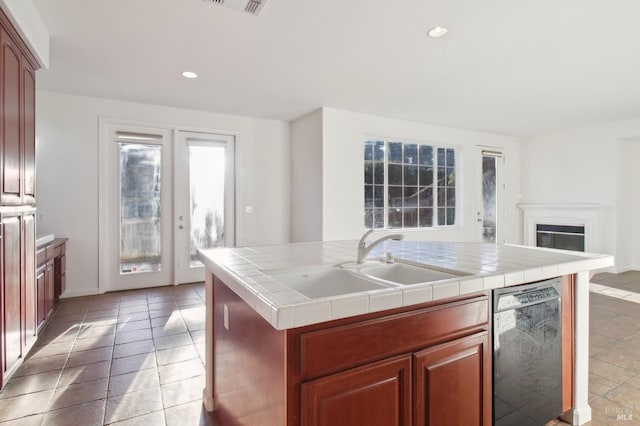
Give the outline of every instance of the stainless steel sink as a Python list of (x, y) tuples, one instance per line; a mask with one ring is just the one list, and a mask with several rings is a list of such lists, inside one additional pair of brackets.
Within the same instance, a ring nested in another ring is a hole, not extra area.
[(424, 266), (419, 266), (398, 262), (387, 264), (381, 264), (373, 266), (364, 266), (359, 270), (363, 275), (395, 284), (405, 285), (423, 283), (459, 277), (469, 274), (454, 271)]
[(266, 270), (262, 272), (294, 290), (310, 298), (320, 298), (366, 291), (387, 288), (389, 286), (366, 277), (353, 270), (340, 269), (333, 266), (328, 267), (290, 270)]

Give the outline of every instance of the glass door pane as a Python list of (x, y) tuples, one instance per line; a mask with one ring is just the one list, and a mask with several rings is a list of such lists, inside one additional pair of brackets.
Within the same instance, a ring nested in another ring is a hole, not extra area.
[(497, 162), (498, 158), (494, 156), (482, 156), (482, 205), (483, 209), (482, 222), (483, 227), (482, 232), (483, 242), (496, 243), (497, 209), (497, 186), (496, 182), (497, 176)]
[(197, 249), (220, 247), (225, 245), (225, 147), (202, 144), (189, 145), (190, 215), (190, 267), (201, 267), (202, 263), (197, 259)]
[(161, 272), (162, 251), (161, 214), (161, 171), (162, 147), (158, 145), (127, 143), (120, 142), (119, 146), (120, 180), (120, 274), (127, 274), (145, 272)]

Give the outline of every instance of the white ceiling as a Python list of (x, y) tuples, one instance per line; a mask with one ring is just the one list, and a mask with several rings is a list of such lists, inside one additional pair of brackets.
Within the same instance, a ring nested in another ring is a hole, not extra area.
[[(556, 129), (640, 117), (640, 1), (632, 0), (269, 0), (259, 17), (200, 0), (33, 0), (51, 36), (51, 69), (38, 71), (39, 88), (43, 89), (177, 107), (284, 120), (291, 120), (322, 106), (462, 128), (525, 136)], [(442, 39), (429, 39), (426, 30), (437, 25), (447, 26), (451, 33)], [(196, 71), (200, 77), (194, 81), (180, 77), (183, 70)]]

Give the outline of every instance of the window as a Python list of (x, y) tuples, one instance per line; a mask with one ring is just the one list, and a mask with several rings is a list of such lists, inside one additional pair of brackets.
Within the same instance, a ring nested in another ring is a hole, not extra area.
[(449, 148), (435, 147), (431, 145), (393, 141), (366, 140), (364, 144), (365, 196), (365, 229), (380, 229), (384, 228), (395, 229), (427, 228), (437, 226), (449, 226), (455, 224), (455, 149)]

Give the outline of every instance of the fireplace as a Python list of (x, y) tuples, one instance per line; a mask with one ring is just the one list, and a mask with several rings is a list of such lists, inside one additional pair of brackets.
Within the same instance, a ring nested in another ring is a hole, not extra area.
[(543, 224), (536, 224), (536, 246), (540, 247), (579, 251), (585, 252), (585, 225), (565, 225)]
[(596, 204), (519, 204), (518, 207), (524, 211), (523, 232), (524, 244), (530, 246), (592, 252), (602, 251), (600, 233), (601, 211), (604, 206)]

